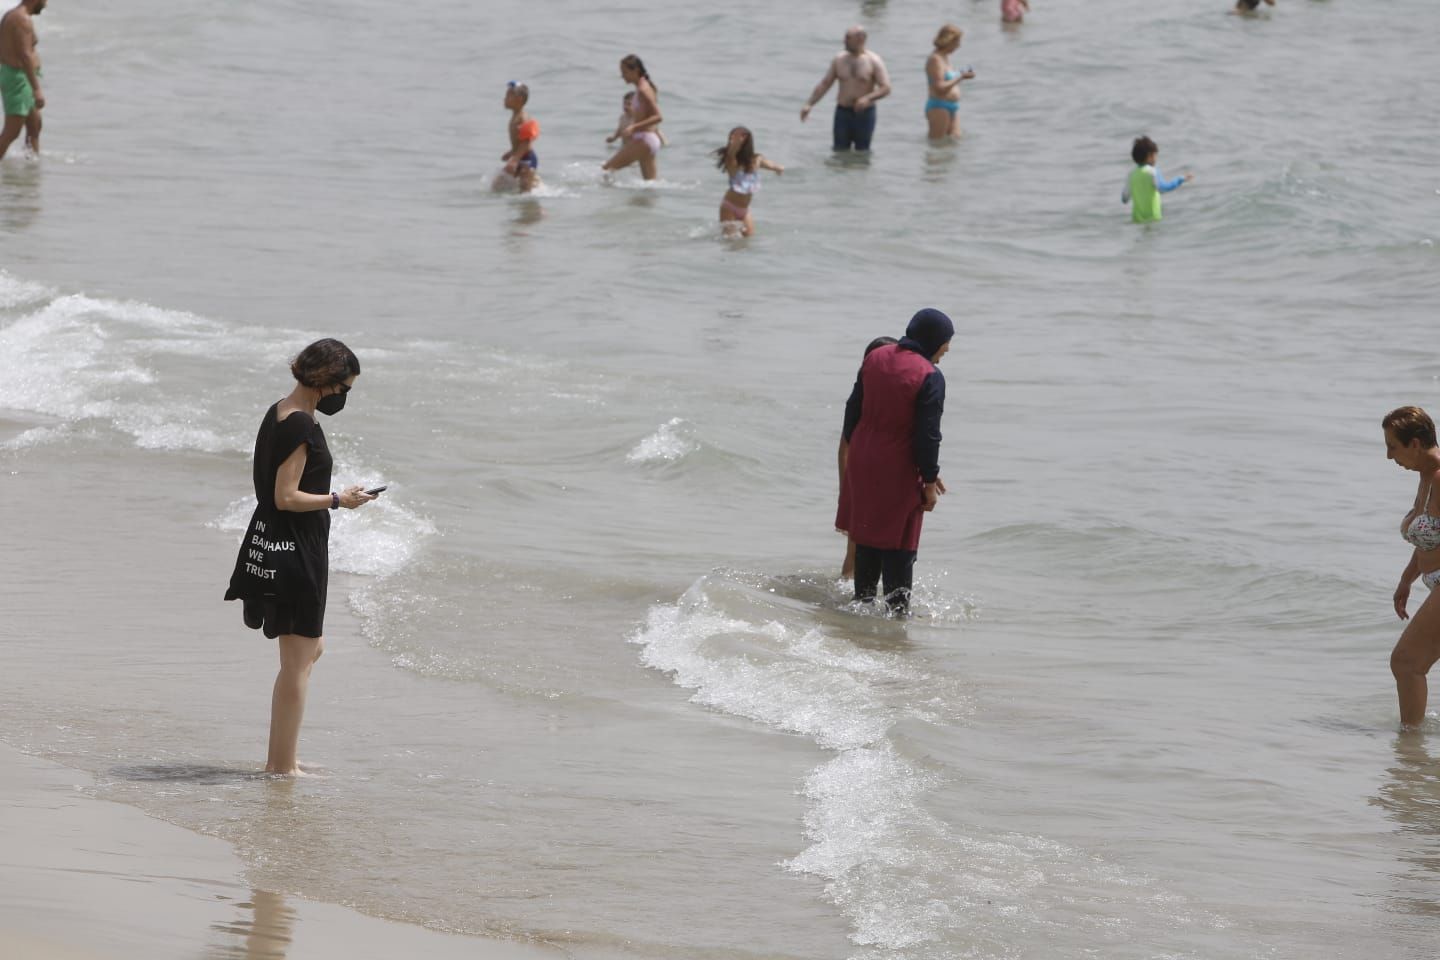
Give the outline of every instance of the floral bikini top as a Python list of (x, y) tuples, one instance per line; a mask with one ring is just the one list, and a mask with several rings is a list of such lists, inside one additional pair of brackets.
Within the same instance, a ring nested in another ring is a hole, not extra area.
[(1403, 538), (1420, 550), (1428, 551), (1440, 548), (1440, 517), (1433, 516), (1428, 513), (1429, 500), (1434, 486), (1433, 482), (1427, 490), (1424, 505), (1418, 514), (1408, 515), (1401, 529)]

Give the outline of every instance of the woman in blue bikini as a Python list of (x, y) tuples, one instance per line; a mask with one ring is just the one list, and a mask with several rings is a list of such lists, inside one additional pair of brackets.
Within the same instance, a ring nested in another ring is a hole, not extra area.
[[(1434, 422), (1423, 409), (1411, 406), (1394, 409), (1382, 420), (1388, 459), (1420, 475), (1415, 502), (1400, 524), (1401, 536), (1414, 548), (1393, 597), (1395, 611), (1401, 619), (1409, 621), (1391, 654), (1391, 669), (1396, 681), (1402, 730), (1418, 730), (1425, 719), (1427, 696), (1427, 672), (1440, 657), (1440, 539), (1440, 496), (1435, 496), (1435, 488), (1440, 482), (1440, 454)], [(1408, 614), (1408, 602), (1411, 585), (1419, 577), (1430, 592), (1412, 619)]]
[(929, 137), (933, 140), (959, 137), (961, 133), (958, 117), (959, 86), (962, 80), (974, 79), (974, 70), (957, 71), (951, 66), (950, 58), (960, 47), (964, 31), (952, 24), (946, 24), (939, 30), (934, 41), (935, 50), (928, 57), (925, 68), (928, 81), (929, 96), (925, 104), (925, 112), (929, 129)]

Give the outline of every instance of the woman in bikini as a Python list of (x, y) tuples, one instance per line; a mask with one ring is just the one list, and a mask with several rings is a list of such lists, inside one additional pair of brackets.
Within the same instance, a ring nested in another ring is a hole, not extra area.
[(639, 161), (643, 178), (648, 181), (655, 180), (658, 174), (656, 159), (662, 143), (658, 128), (663, 119), (658, 104), (658, 92), (640, 58), (631, 53), (620, 61), (620, 73), (625, 82), (635, 85), (635, 96), (632, 109), (634, 120), (621, 132), (622, 146), (602, 167), (606, 172), (618, 170)]
[(973, 79), (975, 75), (972, 70), (958, 71), (951, 66), (950, 57), (961, 45), (963, 31), (953, 24), (946, 24), (938, 32), (934, 41), (934, 50), (927, 59), (925, 70), (927, 76), (929, 93), (925, 107), (930, 139), (935, 140), (959, 137), (961, 133), (958, 117), (959, 86), (962, 80)]
[(746, 127), (736, 127), (731, 131), (727, 145), (715, 151), (718, 167), (729, 175), (729, 186), (720, 206), (719, 219), (727, 235), (751, 236), (755, 226), (749, 209), (754, 195), (759, 189), (759, 170), (764, 169), (783, 175), (783, 166), (773, 163), (755, 151), (752, 134)]
[[(1440, 455), (1434, 422), (1422, 408), (1409, 406), (1392, 411), (1382, 420), (1388, 459), (1420, 475), (1414, 503), (1400, 525), (1401, 536), (1414, 548), (1393, 597), (1395, 611), (1402, 620), (1409, 620), (1391, 654), (1391, 669), (1396, 681), (1402, 730), (1418, 730), (1425, 719), (1428, 669), (1440, 658), (1440, 601), (1436, 600), (1440, 579), (1440, 498), (1435, 489), (1440, 483)], [(1431, 592), (1411, 619), (1407, 607), (1411, 585), (1419, 577)]]

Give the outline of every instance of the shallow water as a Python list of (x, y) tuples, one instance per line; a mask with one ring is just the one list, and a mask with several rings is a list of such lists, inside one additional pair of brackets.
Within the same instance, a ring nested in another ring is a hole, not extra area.
[[(1402, 402), (1432, 406), (1438, 368), (1426, 350), (1437, 291), (1434, 78), (1420, 70), (1438, 14), (1419, 0), (1386, 6), (1288, 0), (1256, 21), (1224, 16), (1225, 3), (1037, 4), (1023, 28), (1002, 31), (994, 3), (963, 3), (964, 141), (928, 146), (919, 107), (933, 13), (885, 3), (623, 7), (558, 2), (506, 16), (446, 0), (406, 11), (361, 0), (264, 12), (215, 3), (52, 8), (38, 21), (49, 80), (45, 159), (0, 161), (0, 517), (6, 530), (0, 724), (5, 740), (99, 774), (102, 794), (236, 843), (256, 885), (464, 932), (550, 940), (588, 957), (1431, 957), (1440, 844), (1440, 762), (1429, 739), (1399, 739), (1386, 654), (1399, 630), (1388, 600), (1406, 556), (1395, 533), (1412, 481), (1384, 460), (1378, 418)], [(345, 413), (327, 425), (341, 482), (390, 483), (382, 501), (335, 523), (329, 649), (317, 670), (303, 748), (317, 775), (282, 794), (249, 776), (262, 745), (273, 650), (219, 600), (249, 503), (249, 452), (261, 412), (287, 389), (284, 361), (317, 335), (341, 336), (365, 368)], [(957, 319), (941, 465), (950, 493), (925, 525), (916, 620), (904, 626), (852, 609), (836, 576), (833, 449), (862, 346), (932, 303)], [(795, 115), (846, 25), (860, 16), (896, 79), (869, 159), (830, 157), (827, 102), (802, 126)], [(658, 185), (598, 177), (623, 90), (613, 64), (633, 48), (659, 82), (669, 138)], [(723, 241), (714, 222), (724, 182), (707, 155), (740, 122), (787, 172), (765, 178), (753, 240)], [(531, 83), (545, 190), (528, 199), (490, 194), (504, 135), (505, 80)], [(1155, 227), (1132, 228), (1119, 201), (1131, 137), (1157, 139), (1165, 172), (1195, 171)]]

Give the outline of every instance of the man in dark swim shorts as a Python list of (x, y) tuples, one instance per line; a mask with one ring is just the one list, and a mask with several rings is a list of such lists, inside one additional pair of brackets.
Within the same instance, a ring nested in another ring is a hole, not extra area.
[(892, 92), (887, 70), (880, 56), (866, 48), (867, 33), (862, 27), (856, 26), (847, 31), (844, 42), (846, 48), (834, 57), (826, 74), (803, 107), (800, 116), (805, 121), (814, 105), (825, 96), (831, 86), (839, 82), (833, 128), (833, 146), (836, 151), (868, 151), (877, 120), (875, 102)]

